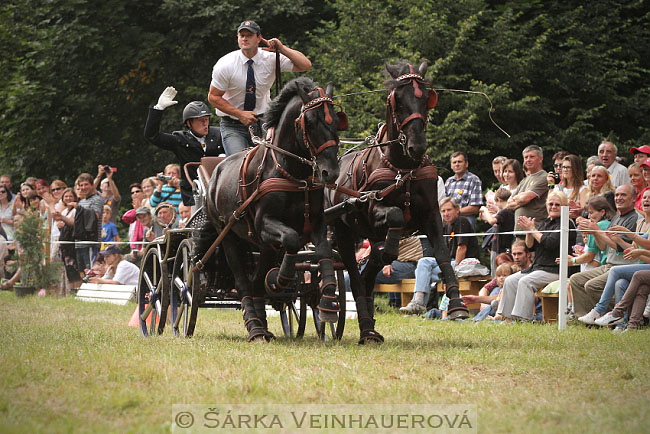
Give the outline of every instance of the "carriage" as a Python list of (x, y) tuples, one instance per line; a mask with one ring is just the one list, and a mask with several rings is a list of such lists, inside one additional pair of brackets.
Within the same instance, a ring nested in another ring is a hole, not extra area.
[[(384, 339), (375, 329), (373, 288), (376, 272), (396, 258), (399, 238), (410, 232), (420, 231), (428, 236), (443, 275), (452, 319), (466, 317), (469, 313), (458, 292), (458, 283), (442, 238), (442, 227), (437, 200), (437, 172), (425, 152), (428, 146), (425, 134), (428, 111), (436, 105), (437, 95), (425, 79), (426, 62), (417, 69), (403, 61), (396, 65), (385, 65), (389, 73), (386, 123), (375, 136), (375, 143), (364, 150), (338, 158), (338, 131), (348, 125), (345, 113), (335, 110), (331, 85), (325, 90), (303, 77), (291, 81), (274, 100), (265, 118), (274, 134), (249, 151), (235, 154), (222, 161), (209, 159), (200, 163), (198, 180), (194, 182), (196, 209), (186, 230), (168, 230), (164, 238), (149, 246), (143, 259), (138, 294), (140, 319), (143, 335), (162, 332), (169, 312), (174, 333), (191, 337), (194, 330), (198, 308), (213, 305), (241, 306), (249, 340), (271, 340), (274, 336), (268, 330), (266, 306), (279, 310), (285, 336), (300, 336), (304, 333), (307, 306), (311, 306), (318, 336), (324, 338), (328, 329), (332, 338), (340, 339), (344, 328), (346, 300), (342, 269), (347, 269), (359, 320), (360, 344), (371, 342), (381, 343)], [(354, 252), (355, 242), (361, 236), (371, 241), (372, 253), (362, 274), (357, 268)], [(340, 257), (327, 238), (327, 224), (332, 228)], [(145, 321), (150, 313), (159, 316), (159, 324)], [(309, 237), (314, 248), (300, 250)]]

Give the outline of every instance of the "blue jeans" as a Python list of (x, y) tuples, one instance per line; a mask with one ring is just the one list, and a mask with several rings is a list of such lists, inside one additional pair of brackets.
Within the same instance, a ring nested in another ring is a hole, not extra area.
[[(384, 275), (382, 271), (378, 272), (375, 279), (375, 283), (384, 284), (391, 284), (398, 283), (405, 279), (414, 277), (415, 264), (411, 262), (392, 261), (391, 265), (393, 269), (391, 273), (390, 277)], [(389, 300), (395, 305), (401, 305), (401, 293), (388, 293)]]
[(618, 303), (623, 296), (635, 272), (642, 270), (650, 270), (650, 264), (644, 264), (635, 264), (614, 266), (610, 268), (605, 286), (601, 296), (600, 301), (596, 304), (594, 308), (598, 313), (602, 315), (608, 312), (608, 308), (613, 295), (615, 298), (615, 302)]
[(80, 273), (84, 272), (86, 269), (90, 269), (95, 261), (96, 258), (99, 251), (99, 247), (75, 247), (75, 251), (77, 263), (77, 268)]
[(248, 147), (252, 147), (253, 146), (248, 127), (239, 122), (228, 117), (225, 116), (221, 118), (220, 125), (221, 136), (226, 156), (228, 156), (241, 151)]
[[(428, 298), (431, 291), (431, 285), (436, 282), (440, 281), (440, 276), (441, 271), (435, 258), (431, 257), (424, 257), (419, 260), (415, 269), (415, 277), (416, 281), (414, 287), (414, 292), (423, 292), (425, 295), (425, 305), (428, 301)], [(456, 261), (452, 259), (451, 266), (454, 267)]]

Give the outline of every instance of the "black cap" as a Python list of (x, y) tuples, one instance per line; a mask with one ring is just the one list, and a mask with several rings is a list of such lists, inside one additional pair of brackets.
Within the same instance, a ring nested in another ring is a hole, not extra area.
[(238, 33), (243, 29), (245, 29), (251, 31), (252, 33), (259, 34), (261, 33), (261, 29), (259, 25), (253, 21), (248, 20), (243, 22), (238, 26), (237, 33)]

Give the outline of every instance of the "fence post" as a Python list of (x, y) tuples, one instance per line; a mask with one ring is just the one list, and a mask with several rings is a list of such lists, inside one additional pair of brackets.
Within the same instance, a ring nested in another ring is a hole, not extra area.
[(569, 229), (569, 206), (561, 206), (561, 213), (560, 240), (560, 250), (559, 254), (560, 262), (559, 266), (560, 278), (558, 300), (558, 330), (564, 330), (566, 327), (566, 316), (568, 276), (568, 251)]

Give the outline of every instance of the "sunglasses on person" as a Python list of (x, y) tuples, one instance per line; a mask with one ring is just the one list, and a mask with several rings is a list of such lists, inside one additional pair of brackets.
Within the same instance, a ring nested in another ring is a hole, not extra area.
[(133, 190), (129, 193), (134, 194), (142, 192), (142, 190)]
[(61, 187), (53, 187), (55, 188), (51, 188), (52, 193), (53, 192), (63, 190), (63, 188)]
[(5, 190), (0, 190), (0, 193), (5, 193), (6, 195), (7, 191)]

